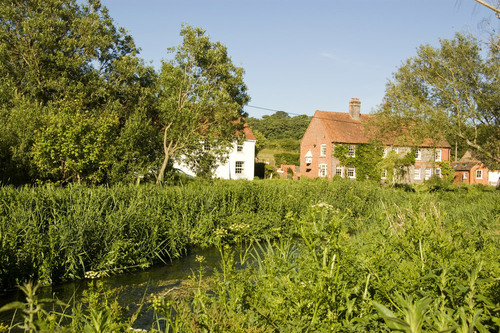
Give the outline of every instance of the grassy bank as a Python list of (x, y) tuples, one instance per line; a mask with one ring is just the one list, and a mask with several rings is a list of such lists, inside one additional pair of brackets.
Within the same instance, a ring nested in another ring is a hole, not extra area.
[[(219, 246), (223, 252), (232, 251), (223, 244), (237, 244), (250, 240), (272, 240), (269, 246), (246, 258), (253, 263), (240, 272), (226, 256), (220, 273), (207, 288), (202, 282), (189, 296), (155, 299), (157, 314), (178, 313), (178, 323), (171, 323), (175, 329), (190, 331), (191, 325), (213, 329), (222, 323), (228, 331), (313, 331), (322, 330), (367, 331), (406, 327), (395, 318), (439, 331), (456, 327), (486, 331), (498, 324), (500, 226), (500, 192), (489, 188), (465, 187), (449, 191), (430, 191), (422, 187), (415, 192), (394, 188), (382, 188), (377, 185), (340, 179), (331, 182), (320, 180), (192, 183), (182, 187), (131, 186), (115, 187), (22, 188), (0, 187), (0, 282), (3, 289), (28, 280), (44, 283), (117, 273), (127, 269), (135, 269), (183, 255), (192, 245)], [(290, 243), (292, 238), (300, 238), (300, 242)]]

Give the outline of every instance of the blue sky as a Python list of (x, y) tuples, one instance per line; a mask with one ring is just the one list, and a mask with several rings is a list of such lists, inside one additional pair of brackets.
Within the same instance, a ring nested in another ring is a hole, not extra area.
[[(353, 97), (360, 98), (362, 103), (362, 113), (370, 113), (381, 103), (387, 81), (406, 59), (415, 55), (418, 46), (424, 44), (439, 45), (439, 38), (450, 39), (458, 32), (469, 32), (483, 39), (487, 39), (488, 21), (498, 29), (498, 21), (491, 11), (472, 0), (101, 0), (118, 26), (122, 26), (131, 34), (141, 51), (141, 57), (159, 70), (162, 59), (168, 59), (167, 48), (181, 44), (179, 33), (182, 24), (203, 27), (213, 41), (219, 41), (226, 45), (234, 64), (245, 69), (245, 80), (251, 100), (249, 105), (297, 114), (311, 115), (317, 110), (348, 112), (348, 100)], [(274, 112), (250, 107), (245, 107), (250, 116), (257, 117)]]

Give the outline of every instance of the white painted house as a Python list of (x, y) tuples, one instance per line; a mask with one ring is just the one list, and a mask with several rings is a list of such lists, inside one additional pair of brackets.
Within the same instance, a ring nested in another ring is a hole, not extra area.
[[(256, 138), (246, 123), (243, 130), (245, 138), (244, 141), (239, 144), (236, 140), (233, 142), (233, 146), (224, 164), (218, 165), (214, 173), (214, 178), (229, 179), (244, 179), (253, 180), (255, 172), (255, 150)], [(195, 172), (183, 163), (174, 162), (173, 168), (174, 167), (189, 175), (195, 176)]]

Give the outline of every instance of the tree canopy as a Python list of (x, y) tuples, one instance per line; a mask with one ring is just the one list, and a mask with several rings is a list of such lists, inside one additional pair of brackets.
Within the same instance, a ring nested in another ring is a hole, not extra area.
[(310, 122), (310, 117), (306, 115), (302, 115), (291, 117), (285, 111), (278, 111), (271, 115), (265, 115), (260, 119), (250, 117), (247, 121), (252, 129), (256, 129), (264, 135), (266, 139), (270, 140), (287, 139), (301, 140)]
[(124, 29), (116, 27), (106, 8), (97, 0), (33, 0), (15, 1), (1, 0), (0, 13), (0, 135), (0, 183), (19, 183), (49, 182), (59, 183), (76, 182), (95, 183), (133, 181), (144, 177), (161, 178), (171, 157), (192, 156), (201, 141), (216, 147), (210, 156), (215, 156), (228, 146), (241, 126), (242, 107), (249, 100), (243, 80), (243, 69), (233, 66), (224, 44), (211, 42), (202, 29), (188, 26), (182, 28), (183, 44), (171, 50), (175, 57), (164, 62), (159, 74), (142, 60), (132, 38)]
[(450, 143), (461, 142), (478, 158), (491, 168), (499, 167), (500, 161), (500, 53), (493, 48), (485, 55), (476, 39), (470, 35), (457, 34), (453, 40), (440, 40), (440, 47), (425, 45), (419, 47), (416, 56), (409, 59), (402, 65), (387, 84), (385, 98), (377, 113), (377, 125), (382, 134), (395, 134), (406, 141), (412, 141), (416, 144), (421, 144), (424, 138), (430, 138), (437, 142), (447, 139)]
[[(212, 42), (203, 29), (184, 26), (181, 32), (183, 43), (175, 49), (171, 49), (175, 54), (172, 60), (163, 62), (159, 80), (159, 114), (158, 121), (163, 130), (163, 139), (164, 159), (157, 181), (162, 182), (164, 172), (171, 157), (175, 157), (191, 166), (200, 173), (209, 174), (217, 158), (223, 155), (231, 145), (237, 134), (242, 128), (243, 107), (249, 100), (243, 80), (244, 72), (242, 68), (234, 66), (227, 52), (227, 48), (219, 42)], [(210, 161), (213, 163), (201, 164), (201, 161)], [(210, 147), (209, 151), (202, 147)]]

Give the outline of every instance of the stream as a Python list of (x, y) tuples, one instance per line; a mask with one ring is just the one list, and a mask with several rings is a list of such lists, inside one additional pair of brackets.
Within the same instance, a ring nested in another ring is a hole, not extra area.
[[(180, 285), (182, 281), (188, 279), (193, 273), (199, 271), (200, 264), (196, 259), (197, 255), (205, 258), (202, 265), (206, 274), (212, 273), (214, 269), (220, 267), (220, 251), (215, 247), (211, 248), (192, 248), (186, 256), (161, 265), (154, 266), (146, 270), (124, 273), (109, 277), (91, 280), (87, 279), (74, 281), (40, 288), (37, 293), (38, 299), (49, 298), (56, 298), (66, 303), (71, 303), (80, 299), (83, 291), (87, 289), (90, 282), (99, 280), (103, 282), (105, 289), (112, 289), (118, 291), (118, 300), (121, 306), (128, 306), (131, 312), (137, 309), (145, 295), (160, 294)], [(14, 301), (25, 302), (25, 296), (18, 288), (0, 294), (0, 307)], [(134, 328), (151, 329), (153, 322), (153, 311), (146, 311), (135, 321)], [(13, 317), (13, 311), (0, 312), (0, 323), (6, 324), (10, 323)], [(15, 321), (23, 319), (19, 317)]]

